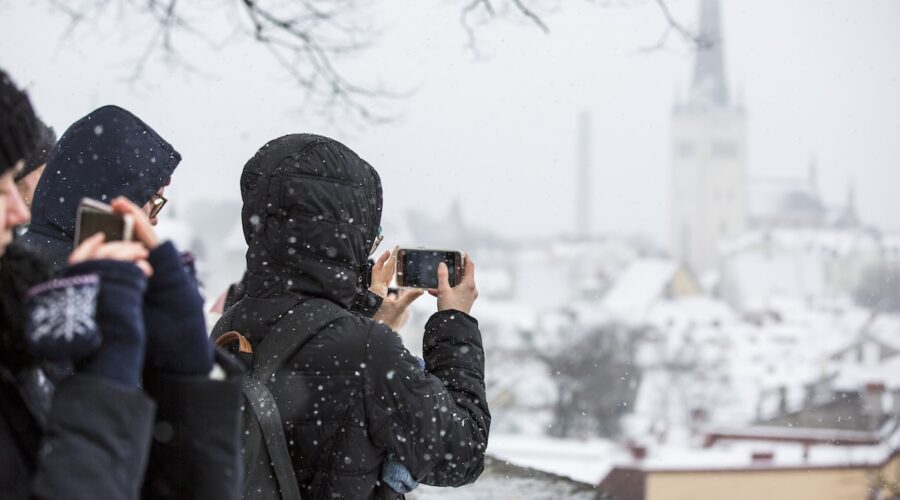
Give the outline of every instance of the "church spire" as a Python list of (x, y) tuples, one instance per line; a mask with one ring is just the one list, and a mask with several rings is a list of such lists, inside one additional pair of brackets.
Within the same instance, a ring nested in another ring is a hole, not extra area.
[(852, 181), (848, 183), (846, 205), (843, 211), (838, 218), (836, 225), (842, 228), (852, 228), (860, 226), (860, 221), (857, 209), (855, 185)]
[(729, 103), (729, 95), (725, 77), (723, 46), (721, 31), (720, 9), (719, 0), (701, 0), (699, 22), (699, 26), (697, 34), (700, 40), (696, 56), (690, 94), (690, 103), (693, 107), (697, 107), (705, 109), (726, 107)]

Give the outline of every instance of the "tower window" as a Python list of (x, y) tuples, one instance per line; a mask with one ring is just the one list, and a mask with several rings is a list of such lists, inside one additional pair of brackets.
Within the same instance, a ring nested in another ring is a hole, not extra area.
[(732, 142), (722, 141), (717, 141), (712, 144), (712, 154), (714, 157), (725, 158), (734, 158), (737, 154), (737, 148), (736, 144)]

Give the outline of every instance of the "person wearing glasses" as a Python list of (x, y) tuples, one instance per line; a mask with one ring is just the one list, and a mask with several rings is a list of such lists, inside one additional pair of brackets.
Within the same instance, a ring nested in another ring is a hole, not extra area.
[[(54, 494), (39, 494), (38, 498), (169, 498), (230, 500), (240, 498), (240, 400), (241, 368), (227, 354), (214, 350), (208, 338), (200, 293), (174, 244), (157, 240), (152, 226), (165, 204), (164, 190), (181, 158), (178, 152), (148, 125), (127, 110), (106, 105), (81, 118), (65, 131), (52, 153), (35, 192), (29, 228), (14, 244), (40, 257), (53, 273), (55, 284), (27, 292), (26, 299), (36, 304), (17, 339), (46, 339), (54, 324), (99, 326), (49, 336), (49, 347), (38, 350), (39, 368), (46, 373), (48, 391), (52, 396), (87, 369), (89, 376), (101, 376), (137, 395), (135, 418), (103, 419), (107, 407), (80, 421), (96, 424), (66, 431), (89, 430), (90, 437), (69, 439), (83, 451), (66, 455), (86, 462), (70, 464), (109, 468), (104, 481), (78, 467), (71, 474), (57, 474), (59, 482), (47, 481), (38, 470), (34, 481), (52, 487)], [(85, 279), (72, 280), (70, 263), (80, 262), (85, 247), (103, 245), (102, 235), (91, 236), (73, 251), (77, 206), (86, 197), (109, 203), (114, 211), (134, 219), (134, 242), (112, 242), (111, 247), (139, 247), (137, 266), (112, 271), (109, 280), (100, 271), (99, 290), (77, 291)], [(0, 476), (0, 491), (9, 491), (5, 486), (27, 487), (29, 475), (2, 466)], [(98, 390), (59, 406), (66, 412), (74, 408), (93, 412)], [(96, 461), (88, 448), (128, 455), (107, 461)], [(81, 338), (93, 341), (75, 354), (62, 340)], [(116, 445), (115, 437), (132, 439), (142, 446)], [(12, 456), (3, 445), (4, 435), (0, 427), (0, 457)], [(125, 472), (109, 463), (134, 464)], [(26, 457), (38, 452), (34, 446), (24, 446)], [(43, 438), (39, 429), (29, 444)], [(27, 216), (15, 219), (17, 225), (27, 221)], [(116, 401), (103, 403), (116, 409)], [(56, 494), (68, 488), (71, 494)]]
[(144, 205), (143, 209), (150, 219), (152, 225), (157, 225), (158, 221), (158, 215), (166, 204), (168, 200), (163, 196), (164, 194), (165, 187), (161, 187), (157, 192), (152, 195), (150, 200)]
[(32, 202), (32, 219), (27, 232), (20, 239), (22, 245), (41, 256), (54, 271), (62, 266), (73, 247), (77, 209), (82, 199), (86, 197), (107, 203), (119, 196), (124, 196), (137, 206), (142, 207), (155, 226), (159, 214), (166, 202), (163, 192), (181, 158), (180, 154), (154, 130), (133, 114), (117, 106), (107, 105), (93, 111), (71, 125), (63, 134), (50, 154), (45, 171), (37, 185)]

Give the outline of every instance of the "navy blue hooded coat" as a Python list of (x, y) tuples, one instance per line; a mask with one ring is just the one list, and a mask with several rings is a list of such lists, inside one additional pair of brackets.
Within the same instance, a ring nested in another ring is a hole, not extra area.
[(52, 151), (48, 163), (35, 192), (32, 210), (32, 219), (28, 231), (21, 239), (22, 244), (45, 259), (54, 270), (63, 266), (73, 247), (77, 208), (83, 198), (87, 197), (108, 203), (117, 196), (125, 196), (139, 206), (146, 204), (157, 190), (166, 184), (181, 159), (180, 154), (165, 140), (143, 121), (128, 111), (116, 106), (108, 105), (99, 108), (77, 121), (66, 130)]

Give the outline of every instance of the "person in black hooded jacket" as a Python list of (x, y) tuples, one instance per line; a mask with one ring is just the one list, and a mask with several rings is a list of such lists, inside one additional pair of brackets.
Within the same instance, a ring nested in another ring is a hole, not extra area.
[[(243, 229), (248, 246), (245, 295), (226, 311), (213, 330), (213, 338), (235, 330), (246, 337), (255, 351), (273, 330), (295, 332), (320, 320), (315, 316), (324, 310), (347, 311), (313, 335), (297, 352), (286, 352), (277, 361), (281, 367), (266, 383), (275, 398), (290, 449), (293, 469), (304, 500), (402, 498), (402, 494), (381, 480), (385, 464), (402, 465), (413, 481), (440, 486), (457, 486), (474, 481), (481, 474), (490, 422), (484, 383), (484, 354), (476, 319), (467, 314), (475, 298), (474, 265), (469, 259), (463, 283), (450, 289), (445, 266), (439, 273), (438, 310), (427, 323), (423, 342), (425, 368), (405, 349), (398, 335), (384, 324), (348, 311), (375, 313), (381, 301), (367, 294), (367, 261), (380, 230), (382, 190), (378, 172), (348, 148), (335, 140), (310, 134), (294, 134), (275, 139), (262, 147), (244, 168), (241, 179)], [(252, 460), (245, 449), (245, 466), (249, 472), (243, 498), (260, 498), (259, 491), (271, 486), (268, 459)], [(304, 301), (319, 304), (310, 314), (292, 312)], [(269, 484), (253, 484), (256, 477)]]
[[(149, 250), (148, 261), (155, 271), (145, 283), (146, 293), (139, 294), (139, 319), (146, 334), (146, 348), (127, 365), (141, 375), (139, 382), (155, 404), (153, 436), (147, 457), (138, 464), (147, 468), (142, 493), (146, 498), (236, 498), (240, 489), (239, 435), (240, 429), (240, 383), (243, 371), (224, 353), (215, 352), (208, 340), (200, 296), (195, 281), (184, 269), (182, 258), (171, 243), (159, 244), (136, 224), (136, 235)], [(103, 106), (71, 125), (55, 147), (35, 194), (32, 223), (26, 233), (14, 243), (40, 256), (54, 271), (62, 271), (72, 250), (77, 206), (84, 196), (111, 203), (115, 210), (135, 210), (134, 219), (151, 221), (135, 206), (145, 206), (168, 181), (181, 156), (149, 126), (128, 111), (114, 106)], [(66, 384), (70, 378), (66, 371), (50, 374), (51, 382)], [(105, 407), (100, 406), (94, 419), (103, 423)], [(39, 422), (43, 417), (39, 411), (32, 416)]]

